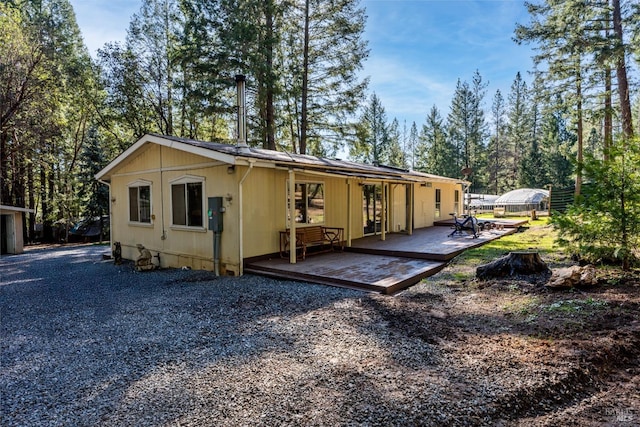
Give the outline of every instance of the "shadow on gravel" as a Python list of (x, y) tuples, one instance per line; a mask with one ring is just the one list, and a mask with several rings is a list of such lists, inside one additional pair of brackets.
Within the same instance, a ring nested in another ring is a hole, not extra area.
[[(584, 419), (608, 422), (616, 410), (635, 418), (633, 382), (627, 389), (631, 397), (625, 402), (611, 373), (632, 380), (637, 377), (637, 349), (640, 345), (637, 284), (599, 288), (589, 293), (555, 294), (499, 283), (479, 289), (437, 289), (419, 285), (393, 298), (350, 290), (253, 276), (215, 278), (210, 272), (167, 270), (137, 273), (131, 264), (116, 265), (102, 259), (106, 245), (35, 251), (0, 259), (0, 414), (3, 426), (50, 425), (566, 425), (575, 412)], [(610, 389), (609, 400), (600, 401)]]
[[(101, 257), (110, 250), (104, 245), (33, 251), (0, 259), (1, 365), (0, 371), (1, 417), (3, 425), (96, 425), (111, 421), (114, 412), (130, 411), (132, 415), (153, 416), (152, 424), (174, 421), (179, 415), (165, 408), (145, 407), (144, 414), (136, 414), (147, 393), (135, 396), (136, 384), (156, 377), (157, 398), (173, 388), (179, 393), (181, 385), (162, 380), (162, 374), (176, 366), (182, 366), (186, 372), (198, 372), (222, 362), (231, 365), (258, 358), (263, 352), (287, 352), (297, 343), (286, 332), (270, 327), (269, 319), (288, 319), (361, 294), (356, 291), (292, 282), (282, 282), (255, 276), (217, 278), (206, 272), (174, 270), (159, 270), (142, 273), (134, 271), (132, 264), (115, 265)], [(168, 407), (184, 398), (175, 397), (163, 402)], [(140, 424), (140, 418), (131, 418)]]

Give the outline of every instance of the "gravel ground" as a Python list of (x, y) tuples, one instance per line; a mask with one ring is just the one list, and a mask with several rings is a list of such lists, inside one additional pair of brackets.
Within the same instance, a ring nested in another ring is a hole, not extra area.
[[(527, 323), (518, 310), (505, 310), (491, 290), (466, 290), (423, 283), (396, 297), (254, 276), (216, 278), (209, 272), (166, 270), (136, 273), (130, 264), (116, 265), (101, 258), (109, 249), (104, 246), (82, 246), (33, 251), (0, 259), (1, 358), (0, 362), (1, 426), (133, 426), (424, 425), (428, 426), (503, 425), (633, 425), (640, 421), (638, 410), (638, 304), (620, 309), (620, 322), (635, 323), (631, 330), (622, 331), (621, 342), (606, 342), (610, 335), (595, 336), (581, 347), (562, 345), (559, 339), (539, 338), (516, 327)], [(608, 357), (622, 368), (613, 372), (623, 384), (616, 391), (596, 369), (606, 365), (593, 353), (583, 354), (586, 345), (611, 348)]]

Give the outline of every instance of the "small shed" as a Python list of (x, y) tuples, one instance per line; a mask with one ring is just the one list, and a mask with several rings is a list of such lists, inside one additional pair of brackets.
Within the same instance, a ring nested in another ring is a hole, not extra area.
[(33, 213), (33, 210), (19, 207), (0, 205), (0, 245), (1, 249), (0, 252), (2, 255), (9, 254), (19, 254), (23, 252), (24, 248), (23, 225), (23, 217), (24, 213)]
[(546, 211), (548, 208), (549, 198), (549, 194), (548, 190), (538, 189), (523, 188), (510, 191), (502, 195), (494, 201), (494, 207), (503, 207), (505, 212), (514, 213), (527, 213), (533, 210), (540, 211)]

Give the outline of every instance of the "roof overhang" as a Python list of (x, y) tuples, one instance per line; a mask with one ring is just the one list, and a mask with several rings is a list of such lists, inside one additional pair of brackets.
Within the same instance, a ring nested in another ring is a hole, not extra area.
[(173, 139), (165, 138), (159, 135), (147, 134), (140, 139), (112, 161), (104, 168), (95, 175), (96, 180), (107, 181), (113, 170), (123, 163), (128, 157), (148, 144), (154, 144), (194, 154), (213, 160), (232, 165), (236, 164), (235, 156), (208, 149), (187, 144)]
[(5, 205), (0, 205), (0, 211), (17, 212), (29, 213), (33, 213), (36, 212), (32, 209), (11, 206)]
[(229, 165), (247, 165), (252, 164), (259, 167), (294, 170), (300, 173), (378, 181), (405, 183), (443, 183), (459, 185), (469, 184), (467, 181), (389, 167), (382, 167), (352, 162), (320, 158), (311, 156), (244, 147), (238, 147), (231, 144), (211, 143), (161, 135), (147, 134), (122, 153), (95, 175), (96, 179), (102, 182), (108, 183), (113, 175), (115, 170), (136, 152), (149, 144), (155, 144), (200, 156), (207, 159)]

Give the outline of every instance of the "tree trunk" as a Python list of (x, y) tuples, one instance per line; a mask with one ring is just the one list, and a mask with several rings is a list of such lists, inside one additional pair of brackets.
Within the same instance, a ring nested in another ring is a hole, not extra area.
[(29, 213), (28, 232), (27, 234), (29, 243), (33, 243), (35, 240), (35, 225), (36, 217), (35, 213), (36, 209), (35, 188), (34, 180), (33, 167), (33, 163), (29, 163), (27, 166), (27, 182), (28, 204), (28, 208), (33, 211)]
[(301, 116), (300, 137), (299, 146), (300, 154), (306, 154), (308, 119), (308, 86), (309, 64), (310, 12), (310, 0), (306, 0), (305, 3), (304, 42), (303, 55), (302, 86), (301, 101)]
[(550, 270), (537, 252), (512, 252), (505, 256), (497, 259), (487, 264), (477, 267), (476, 272), (476, 277), (481, 280), (508, 276), (538, 274), (551, 272)]
[(273, 66), (274, 51), (276, 42), (274, 38), (275, 36), (274, 25), (274, 6), (272, 1), (268, 1), (265, 8), (266, 28), (266, 71), (265, 75), (266, 79), (266, 111), (266, 137), (267, 149), (272, 150), (276, 150), (275, 135), (275, 111), (274, 104), (275, 80)]
[(624, 46), (620, 0), (612, 0), (613, 12), (613, 19), (614, 37), (616, 41), (615, 50), (616, 58), (616, 72), (618, 83), (621, 112), (622, 129), (625, 138), (630, 139), (634, 136), (628, 78), (626, 70)]
[(577, 107), (576, 105), (577, 113), (577, 163), (575, 183), (575, 197), (578, 197), (581, 193), (583, 170), (582, 172), (583, 164), (583, 122), (582, 99), (582, 89), (581, 64), (578, 58), (576, 69), (576, 89)]
[(604, 159), (608, 161), (609, 157), (608, 149), (612, 146), (613, 136), (613, 121), (612, 98), (611, 93), (612, 87), (611, 68), (607, 66), (605, 69), (605, 96), (604, 105), (605, 109), (604, 116)]

